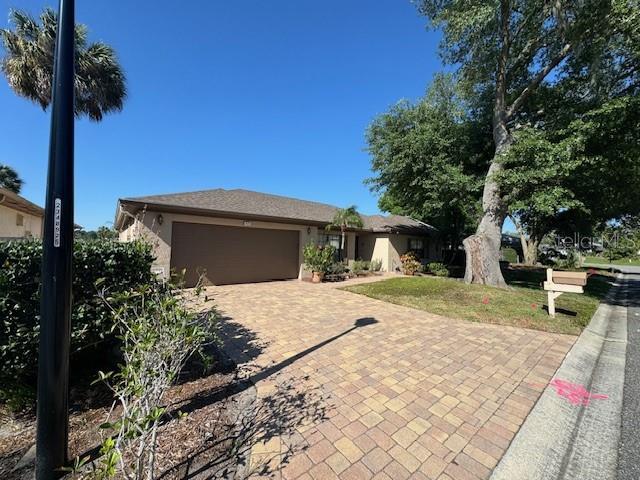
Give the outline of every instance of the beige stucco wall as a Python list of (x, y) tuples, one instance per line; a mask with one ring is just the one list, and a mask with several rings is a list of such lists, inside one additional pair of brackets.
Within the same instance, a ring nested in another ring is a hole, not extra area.
[[(42, 234), (42, 217), (26, 214), (0, 204), (0, 238), (22, 238), (30, 236), (36, 238), (41, 238)], [(17, 225), (17, 215), (23, 216), (23, 226)]]
[(382, 271), (389, 271), (389, 243), (387, 234), (361, 234), (359, 237), (358, 258), (366, 261), (379, 260), (382, 262)]
[[(303, 276), (303, 250), (304, 246), (316, 240), (318, 231), (317, 227), (311, 226), (238, 219), (167, 213), (162, 213), (150, 211), (146, 211), (143, 217), (135, 220), (126, 228), (120, 232), (119, 237), (121, 241), (129, 241), (139, 238), (143, 238), (153, 246), (156, 258), (151, 270), (166, 278), (170, 272), (172, 228), (173, 223), (177, 222), (222, 225), (250, 228), (287, 230), (299, 230), (299, 264), (300, 276)], [(162, 224), (159, 220), (160, 214), (162, 218)]]
[(382, 264), (382, 271), (390, 272), (394, 270), (391, 263), (392, 253), (392, 246), (389, 238), (389, 234), (364, 234), (359, 236), (359, 258), (367, 261), (380, 260)]
[(397, 234), (393, 234), (389, 236), (390, 246), (389, 255), (389, 261), (390, 271), (399, 271), (401, 268), (400, 256), (404, 254), (408, 251), (409, 238), (423, 238), (425, 250), (423, 262), (426, 263), (433, 261), (437, 261), (441, 260), (439, 250), (439, 244), (437, 238), (433, 237), (418, 237), (410, 235)]
[(359, 236), (359, 258), (370, 261), (378, 259), (382, 261), (382, 270), (389, 272), (399, 271), (401, 267), (400, 256), (407, 252), (408, 246), (409, 238), (423, 238), (425, 245), (425, 261), (434, 261), (439, 259), (439, 245), (436, 237), (418, 237), (409, 235), (397, 234), (365, 234)]
[[(164, 277), (168, 276), (170, 269), (172, 229), (173, 222), (179, 222), (224, 225), (240, 227), (299, 231), (299, 278), (311, 275), (304, 269), (303, 250), (304, 246), (317, 240), (325, 231), (314, 226), (236, 219), (167, 213), (162, 213), (162, 224), (159, 220), (160, 212), (146, 211), (142, 218), (137, 218), (119, 233), (120, 241), (129, 241), (139, 238), (145, 239), (153, 246), (156, 257), (152, 270)], [(358, 258), (369, 261), (379, 259), (382, 263), (382, 271), (391, 272), (401, 271), (400, 256), (407, 252), (408, 239), (416, 236), (393, 234), (374, 234), (347, 232), (346, 261), (355, 261), (356, 234), (358, 238)], [(436, 238), (424, 236), (427, 260), (438, 260), (439, 248)]]

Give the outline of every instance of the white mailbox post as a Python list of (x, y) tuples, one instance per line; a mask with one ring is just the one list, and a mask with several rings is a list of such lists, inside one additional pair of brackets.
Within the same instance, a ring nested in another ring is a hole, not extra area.
[(547, 269), (547, 279), (544, 283), (544, 290), (548, 291), (548, 311), (550, 316), (555, 317), (555, 299), (563, 293), (584, 293), (583, 287), (587, 282), (587, 276), (586, 272), (574, 272), (558, 271), (554, 272), (553, 269)]

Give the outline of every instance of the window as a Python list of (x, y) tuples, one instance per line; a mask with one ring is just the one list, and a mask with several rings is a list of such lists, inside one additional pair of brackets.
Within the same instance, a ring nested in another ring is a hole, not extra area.
[(336, 250), (340, 250), (341, 240), (340, 235), (330, 234), (320, 235), (319, 241), (319, 245), (321, 246), (332, 245)]
[(24, 224), (24, 219), (23, 215), (19, 214), (17, 214), (16, 221), (16, 225), (19, 226), (23, 226)]
[(410, 238), (408, 244), (408, 251), (412, 252), (419, 258), (424, 258), (424, 240), (419, 238)]
[[(320, 234), (318, 240), (318, 245), (323, 247), (329, 245), (334, 247), (335, 251), (334, 256), (336, 261), (340, 260), (340, 256), (341, 236), (338, 234)], [(345, 240), (345, 249), (346, 247), (346, 238)]]

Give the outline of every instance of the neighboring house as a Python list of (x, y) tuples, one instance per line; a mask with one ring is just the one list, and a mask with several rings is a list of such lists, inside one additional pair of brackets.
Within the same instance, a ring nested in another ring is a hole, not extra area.
[[(338, 208), (330, 205), (238, 189), (234, 190), (215, 189), (204, 191), (119, 199), (117, 208), (115, 226), (124, 242), (143, 237), (154, 246), (156, 257), (154, 271), (165, 277), (172, 271), (186, 271), (186, 284), (191, 287), (202, 273), (209, 284), (227, 284), (298, 278), (306, 274), (303, 267), (303, 247), (310, 242), (340, 246), (340, 231), (326, 231)], [(345, 259), (381, 260), (383, 271), (400, 271), (400, 256), (412, 249), (425, 261), (439, 259), (440, 247), (436, 230), (428, 225), (403, 216), (362, 216), (364, 226), (360, 229), (349, 229), (346, 236)]]
[(30, 238), (41, 238), (43, 229), (44, 210), (40, 207), (11, 191), (0, 187), (0, 240)]

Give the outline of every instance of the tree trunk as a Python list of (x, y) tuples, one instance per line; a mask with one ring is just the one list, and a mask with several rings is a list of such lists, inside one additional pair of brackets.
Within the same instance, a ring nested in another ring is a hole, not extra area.
[(525, 257), (525, 265), (536, 266), (538, 259), (538, 241), (530, 239), (527, 241), (528, 245), (528, 249), (527, 254)]
[(341, 243), (340, 252), (339, 256), (341, 262), (342, 261), (344, 260), (345, 235), (345, 230), (343, 226), (341, 229)]
[(510, 3), (505, 0), (501, 0), (501, 50), (496, 77), (496, 92), (492, 122), (495, 153), (485, 179), (482, 202), (483, 216), (475, 234), (467, 238), (463, 242), (466, 254), (465, 282), (484, 284), (503, 288), (507, 286), (500, 268), (500, 251), (502, 236), (502, 228), (507, 212), (507, 208), (500, 194), (499, 186), (494, 176), (503, 169), (500, 159), (501, 154), (509, 148), (511, 141), (511, 136), (507, 126), (508, 119), (506, 98), (507, 86), (506, 68), (509, 55), (509, 29)]
[(514, 224), (519, 235), (524, 258), (523, 259), (524, 265), (534, 266), (537, 264), (538, 258), (538, 249), (540, 242), (540, 236), (533, 234), (526, 235), (524, 230), (516, 217), (511, 217)]
[(524, 260), (524, 264), (531, 266), (536, 266), (538, 259), (538, 252), (539, 240), (531, 237), (527, 238), (521, 236), (521, 243), (523, 248)]
[(505, 123), (496, 127), (502, 132), (494, 133), (496, 140), (496, 152), (489, 169), (485, 181), (483, 196), (483, 216), (475, 234), (467, 238), (463, 242), (466, 254), (465, 282), (484, 284), (503, 288), (507, 286), (500, 268), (500, 252), (502, 236), (502, 227), (507, 214), (507, 210), (499, 191), (499, 187), (494, 177), (494, 175), (503, 169), (498, 156), (509, 147), (511, 140)]

